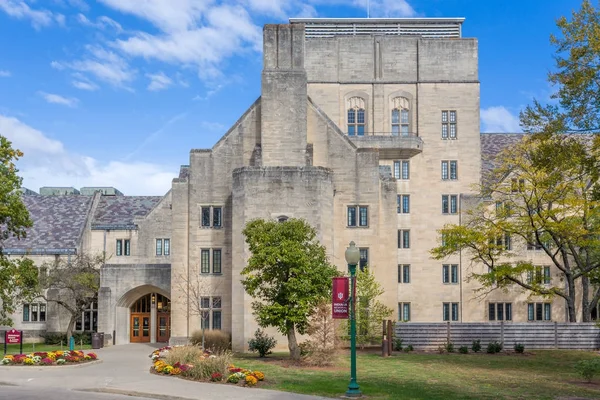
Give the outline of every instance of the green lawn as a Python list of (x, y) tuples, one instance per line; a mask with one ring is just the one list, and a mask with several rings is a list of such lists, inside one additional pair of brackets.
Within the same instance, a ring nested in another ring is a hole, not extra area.
[[(23, 345), (23, 353), (27, 354), (35, 352), (45, 352), (61, 350), (68, 350), (70, 347), (66, 346), (61, 347), (60, 345), (48, 345), (41, 343), (28, 343)], [(20, 349), (18, 344), (14, 345), (7, 345), (8, 349), (7, 354), (19, 354)], [(74, 350), (86, 350), (91, 349), (91, 345), (76, 345)], [(4, 355), (4, 344), (0, 344), (0, 355)]]
[[(402, 353), (388, 358), (382, 358), (375, 354), (358, 354), (358, 382), (363, 393), (372, 399), (425, 399), (429, 400), (474, 399), (553, 399), (573, 396), (596, 399), (600, 398), (600, 376), (591, 384), (586, 384), (575, 374), (573, 366), (577, 361), (599, 356), (592, 352), (566, 351), (534, 351), (525, 355), (449, 354)], [(331, 369), (301, 368), (287, 365), (285, 355), (276, 354), (260, 360), (256, 355), (236, 355), (236, 365), (265, 372), (267, 379), (262, 387), (286, 391), (332, 397), (338, 397), (345, 392), (349, 379), (349, 357), (347, 352), (340, 356), (339, 362)]]

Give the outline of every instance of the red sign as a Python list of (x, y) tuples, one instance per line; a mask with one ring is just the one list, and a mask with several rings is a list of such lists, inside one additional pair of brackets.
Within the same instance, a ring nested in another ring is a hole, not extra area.
[(347, 319), (349, 316), (349, 278), (343, 277), (333, 278), (332, 303), (332, 318), (337, 319)]
[(21, 332), (14, 329), (5, 332), (5, 342), (8, 344), (20, 344), (22, 339)]

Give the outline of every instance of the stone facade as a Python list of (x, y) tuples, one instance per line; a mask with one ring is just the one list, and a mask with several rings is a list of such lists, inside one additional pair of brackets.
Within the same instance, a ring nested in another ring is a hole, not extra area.
[[(441, 21), (422, 19), (418, 29), (401, 20), (382, 20), (378, 29), (387, 29), (387, 34), (349, 34), (348, 28), (330, 28), (327, 34), (314, 34), (320, 26), (339, 26), (328, 20), (293, 21), (284, 25), (265, 25), (262, 94), (211, 149), (191, 149), (189, 162), (172, 182), (172, 190), (163, 197), (131, 197), (111, 188), (82, 188), (45, 188), (46, 196), (24, 193), (31, 211), (39, 203), (75, 202), (81, 210), (76, 225), (81, 232), (45, 245), (48, 251), (29, 252), (37, 243), (11, 243), (14, 256), (29, 254), (39, 262), (82, 252), (107, 254), (99, 296), (97, 329), (119, 344), (132, 340), (131, 306), (148, 293), (170, 299), (170, 342), (181, 343), (202, 326), (202, 318), (194, 309), (189, 289), (192, 283), (201, 282), (208, 312), (205, 324), (231, 332), (234, 350), (244, 350), (257, 326), (251, 312), (251, 300), (240, 284), (240, 274), (249, 256), (241, 230), (251, 218), (303, 218), (315, 227), (332, 263), (345, 272), (344, 250), (351, 240), (362, 250), (363, 264), (368, 265), (385, 290), (381, 299), (404, 319), (417, 322), (436, 322), (448, 319), (467, 322), (488, 321), (488, 302), (512, 303), (512, 321), (527, 322), (527, 303), (536, 301), (519, 292), (495, 292), (481, 300), (474, 295), (475, 283), (466, 279), (472, 268), (481, 268), (458, 255), (443, 262), (432, 260), (429, 252), (440, 240), (437, 231), (448, 223), (460, 223), (461, 213), (473, 198), (472, 188), (492, 166), (494, 154), (522, 136), (518, 135), (480, 135), (480, 85), (478, 75), (478, 40), (438, 37), (426, 28)], [(46, 323), (22, 322), (17, 314), (17, 328), (37, 330), (65, 329), (60, 317), (48, 316)], [(551, 320), (565, 321), (563, 303), (553, 300)], [(149, 314), (152, 327), (147, 340), (156, 341), (156, 306), (153, 301)], [(353, 20), (354, 32), (373, 24), (373, 20)], [(523, 256), (547, 264), (540, 253), (524, 251)], [(453, 31), (459, 33), (462, 20), (447, 20)], [(444, 283), (442, 270), (447, 263), (451, 277)], [(286, 338), (271, 330), (283, 347)], [(42, 221), (44, 211), (33, 215)]]

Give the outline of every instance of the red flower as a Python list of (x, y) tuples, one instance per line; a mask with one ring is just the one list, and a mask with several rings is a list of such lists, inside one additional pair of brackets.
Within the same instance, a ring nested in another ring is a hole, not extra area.
[(96, 360), (97, 359), (97, 355), (95, 353), (91, 352), (86, 355), (89, 356), (92, 360)]
[(231, 373), (235, 373), (240, 372), (243, 370), (240, 368), (229, 368), (229, 372)]
[(211, 375), (211, 381), (215, 382), (217, 381), (221, 381), (222, 379), (222, 374), (216, 372)]
[(53, 364), (53, 360), (49, 358), (46, 357), (41, 360), (41, 363), (45, 365), (49, 365)]

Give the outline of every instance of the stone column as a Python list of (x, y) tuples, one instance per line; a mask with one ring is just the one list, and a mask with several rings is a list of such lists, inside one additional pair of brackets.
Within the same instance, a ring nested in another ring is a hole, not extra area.
[(151, 294), (151, 299), (154, 299), (154, 301), (151, 301), (151, 306), (150, 327), (150, 342), (155, 344), (157, 340), (156, 336), (157, 318), (156, 296), (155, 292)]

